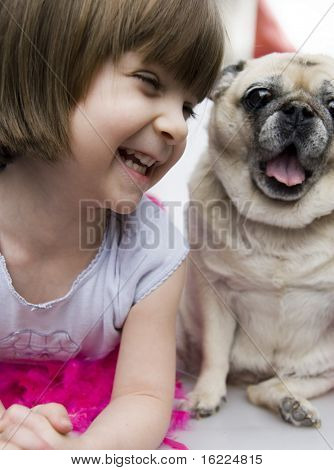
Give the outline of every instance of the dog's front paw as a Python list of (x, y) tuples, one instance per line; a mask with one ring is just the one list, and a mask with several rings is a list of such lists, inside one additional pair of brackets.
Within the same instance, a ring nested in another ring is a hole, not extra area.
[(189, 410), (191, 414), (191, 417), (198, 419), (205, 417), (208, 417), (218, 412), (220, 408), (221, 402), (226, 400), (225, 393), (223, 396), (215, 391), (201, 390), (196, 388), (188, 394), (187, 399), (183, 403), (183, 408)]
[(304, 399), (296, 399), (292, 397), (286, 397), (282, 398), (279, 408), (280, 413), (283, 419), (287, 422), (293, 424), (297, 426), (312, 426), (318, 428), (321, 426), (321, 421), (318, 415), (317, 411), (311, 404), (311, 403)]

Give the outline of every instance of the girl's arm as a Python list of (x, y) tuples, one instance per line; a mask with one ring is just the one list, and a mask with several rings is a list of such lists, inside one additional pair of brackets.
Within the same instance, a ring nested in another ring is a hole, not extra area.
[(162, 285), (132, 308), (124, 325), (111, 403), (99, 415), (84, 434), (80, 436), (70, 433), (71, 425), (66, 411), (62, 406), (55, 403), (37, 406), (31, 410), (21, 405), (13, 405), (7, 410), (0, 404), (0, 447), (8, 449), (154, 449), (159, 446), (168, 428), (172, 407), (175, 379), (175, 320), (185, 275), (185, 262)]
[(80, 448), (93, 449), (157, 449), (168, 429), (171, 415), (175, 383), (175, 360), (176, 314), (183, 286), (185, 274), (185, 263), (183, 263), (164, 283), (132, 308), (124, 325), (111, 402), (100, 414), (80, 438)]

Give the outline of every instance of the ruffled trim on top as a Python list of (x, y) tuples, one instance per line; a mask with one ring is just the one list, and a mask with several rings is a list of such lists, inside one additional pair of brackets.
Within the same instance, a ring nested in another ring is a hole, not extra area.
[(0, 264), (4, 273), (9, 289), (12, 295), (22, 304), (31, 308), (31, 310), (40, 309), (51, 309), (54, 305), (66, 300), (72, 296), (77, 289), (79, 285), (83, 280), (88, 278), (89, 276), (93, 274), (101, 258), (103, 253), (106, 252), (105, 247), (106, 245), (110, 227), (110, 215), (107, 211), (107, 219), (106, 228), (104, 233), (103, 240), (96, 255), (86, 268), (80, 273), (78, 275), (75, 280), (74, 280), (70, 289), (65, 295), (56, 299), (43, 303), (38, 304), (30, 303), (25, 299), (18, 293), (13, 285), (13, 282), (7, 268), (6, 261), (3, 255), (0, 252)]

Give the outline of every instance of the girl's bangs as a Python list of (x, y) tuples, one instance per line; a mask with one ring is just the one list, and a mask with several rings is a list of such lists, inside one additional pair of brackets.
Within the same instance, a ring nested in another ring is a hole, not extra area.
[(151, 8), (147, 11), (147, 15), (143, 14), (132, 24), (128, 24), (129, 29), (125, 41), (127, 50), (136, 49), (143, 54), (145, 61), (158, 63), (167, 69), (185, 88), (190, 90), (199, 101), (203, 100), (212, 89), (222, 64), (224, 45), (224, 33), (220, 12), (214, 2), (199, 0), (188, 0), (184, 2), (170, 0), (169, 2), (156, 0)]

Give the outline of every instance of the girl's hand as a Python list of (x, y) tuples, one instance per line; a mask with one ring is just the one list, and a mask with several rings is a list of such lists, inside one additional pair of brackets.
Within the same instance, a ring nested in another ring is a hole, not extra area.
[[(73, 428), (68, 422), (69, 419), (66, 411), (61, 405), (55, 404), (40, 405), (31, 409), (21, 405), (13, 405), (6, 410), (0, 403), (0, 449), (23, 449), (27, 450), (58, 449), (75, 449), (80, 448), (78, 437), (68, 432)], [(63, 422), (64, 417), (67, 421)]]
[(57, 432), (64, 434), (66, 434), (71, 431), (72, 431), (73, 427), (70, 419), (66, 409), (63, 405), (56, 403), (49, 403), (35, 406), (31, 410), (46, 417)]

